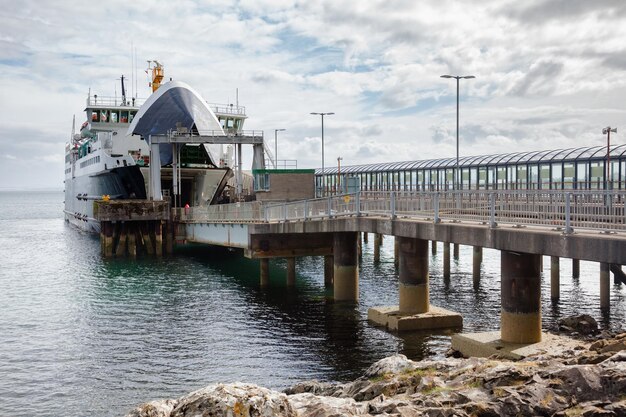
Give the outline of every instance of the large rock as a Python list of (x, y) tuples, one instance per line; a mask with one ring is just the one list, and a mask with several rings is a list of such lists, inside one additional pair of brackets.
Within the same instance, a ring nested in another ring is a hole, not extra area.
[(589, 315), (585, 314), (567, 317), (558, 320), (559, 330), (567, 332), (576, 332), (580, 334), (585, 335), (593, 334), (598, 332), (598, 325), (595, 319)]
[(214, 384), (198, 390), (171, 402), (154, 402), (145, 404), (132, 411), (127, 417), (194, 417), (198, 416), (261, 417), (296, 417), (297, 414), (285, 394), (280, 393), (251, 384)]
[(386, 375), (387, 374), (398, 374), (416, 368), (416, 362), (409, 360), (404, 354), (397, 354), (378, 361), (369, 367), (365, 372), (364, 377), (367, 378), (372, 378)]
[(290, 395), (290, 400), (299, 417), (314, 417), (347, 416), (363, 415), (367, 414), (368, 404), (363, 402), (358, 402), (351, 398), (339, 398), (318, 396), (308, 393)]

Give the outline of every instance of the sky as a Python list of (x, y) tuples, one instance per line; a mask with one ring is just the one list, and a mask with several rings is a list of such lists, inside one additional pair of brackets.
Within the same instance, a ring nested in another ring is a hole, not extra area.
[[(85, 120), (84, 107), (88, 91), (105, 97), (120, 94), (119, 79), (122, 74), (133, 79), (133, 47), (137, 55), (136, 89), (139, 97), (148, 97), (147, 59), (163, 63), (166, 77), (186, 82), (211, 103), (234, 103), (237, 95), (247, 111), (246, 129), (263, 130), (270, 149), (274, 146), (274, 129), (287, 129), (278, 133), (278, 159), (297, 160), (298, 169), (321, 167), (321, 122), (312, 112), (335, 112), (325, 118), (325, 166), (335, 166), (339, 156), (343, 165), (450, 157), (456, 155), (456, 81), (439, 77), (443, 74), (476, 76), (460, 82), (460, 156), (600, 145), (607, 143), (601, 129), (607, 126), (619, 128), (611, 143), (624, 143), (626, 82), (626, 3), (622, 0), (483, 0), (479, 1), (427, 0), (271, 0), (207, 1), (109, 0), (105, 2), (25, 0), (19, 2), (0, 0), (0, 190), (63, 189), (64, 145), (69, 140), (74, 114), (78, 127)], [(251, 150), (244, 151), (244, 165), (251, 160)]]

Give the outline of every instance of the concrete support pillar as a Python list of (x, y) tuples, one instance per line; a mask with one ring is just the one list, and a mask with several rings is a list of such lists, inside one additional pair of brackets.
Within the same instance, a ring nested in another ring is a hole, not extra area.
[(475, 286), (479, 284), (480, 280), (480, 271), (482, 260), (482, 254), (483, 248), (478, 246), (473, 246), (473, 268), (472, 270), (473, 282)]
[(428, 240), (408, 238), (403, 238), (395, 237), (398, 243), (399, 261), (399, 310), (401, 314), (415, 314), (424, 313), (429, 310), (429, 278), (428, 245)]
[(394, 264), (397, 269), (399, 265), (399, 238), (394, 236)]
[(437, 253), (437, 241), (433, 240), (432, 243), (431, 253), (432, 255), (436, 255)]
[(443, 242), (444, 253), (443, 260), (443, 274), (444, 278), (450, 278), (450, 243), (448, 242)]
[(358, 269), (357, 246), (356, 242), (357, 236), (357, 232), (338, 232), (334, 234), (333, 247), (334, 269), (334, 297), (335, 301), (357, 301), (359, 293), (358, 278)]
[(261, 258), (260, 261), (260, 283), (261, 287), (267, 287), (269, 284), (269, 259), (267, 258)]
[(376, 263), (380, 261), (380, 246), (382, 245), (382, 241), (383, 239), (381, 234), (376, 233), (374, 236), (374, 262)]
[(502, 251), (501, 256), (501, 338), (503, 342), (520, 343), (535, 343), (541, 341), (541, 290), (540, 255)]
[(333, 287), (334, 283), (334, 261), (332, 255), (324, 256), (324, 283), (325, 287)]
[(367, 232), (363, 232), (363, 241), (364, 243), (368, 243), (368, 234)]
[(288, 258), (287, 259), (287, 280), (286, 282), (287, 286), (295, 286), (296, 273), (295, 258), (296, 257), (290, 257)]
[(600, 305), (601, 309), (609, 309), (610, 305), (610, 271), (608, 263), (600, 263)]
[(580, 260), (578, 259), (572, 259), (572, 274), (573, 278), (579, 278), (580, 276)]
[(357, 243), (358, 259), (361, 260), (362, 260), (362, 246), (361, 233), (357, 232)]
[(543, 257), (541, 254), (540, 259), (540, 272), (543, 272), (544, 270)]
[(559, 257), (555, 256), (551, 256), (551, 298), (554, 302), (560, 298), (560, 261)]
[(459, 249), (460, 245), (458, 243), (454, 243), (453, 246), (453, 253), (454, 259), (458, 259), (459, 257)]

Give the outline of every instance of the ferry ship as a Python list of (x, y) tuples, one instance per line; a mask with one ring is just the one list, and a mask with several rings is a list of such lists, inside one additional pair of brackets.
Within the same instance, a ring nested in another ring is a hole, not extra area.
[[(99, 232), (100, 226), (93, 216), (93, 201), (104, 197), (112, 199), (146, 199), (149, 181), (150, 147), (146, 140), (152, 134), (165, 134), (169, 131), (183, 128), (190, 132), (211, 131), (217, 134), (235, 134), (242, 130), (246, 117), (244, 106), (232, 105), (207, 104), (198, 93), (185, 83), (174, 81), (163, 83), (163, 66), (155, 61), (150, 61), (152, 95), (144, 101), (134, 97), (127, 99), (123, 75), (121, 79), (121, 97), (104, 97), (89, 93), (86, 102), (86, 119), (77, 133), (73, 125), (71, 137), (65, 148), (65, 220), (88, 232)], [(232, 194), (233, 162), (233, 146), (189, 144), (179, 146), (179, 184), (178, 202), (174, 199), (172, 179), (172, 147), (162, 147), (160, 152), (161, 172), (161, 185), (163, 197), (170, 199), (172, 206), (204, 206), (228, 200)]]

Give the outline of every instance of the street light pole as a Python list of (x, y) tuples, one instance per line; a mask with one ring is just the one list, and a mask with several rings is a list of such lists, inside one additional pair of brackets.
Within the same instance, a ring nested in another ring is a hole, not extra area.
[(278, 169), (278, 165), (277, 150), (277, 132), (280, 131), (285, 131), (286, 129), (282, 128), (284, 129), (274, 129), (275, 133), (275, 145), (274, 164), (276, 169)]
[(460, 180), (459, 157), (459, 79), (472, 79), (476, 77), (472, 75), (464, 76), (442, 75), (441, 74), (440, 78), (452, 78), (456, 79), (456, 136), (456, 171), (454, 179), (453, 189), (460, 189)]
[(342, 156), (337, 158), (338, 166), (337, 183), (337, 187), (340, 192), (341, 189), (341, 161), (343, 160)]
[(322, 153), (322, 163), (321, 168), (322, 174), (321, 179), (322, 177), (322, 186), (323, 188), (324, 174), (324, 116), (329, 115), (334, 115), (334, 112), (312, 112), (309, 114), (314, 115), (320, 115), (321, 117), (321, 131)]
[(610, 163), (610, 132), (616, 133), (618, 128), (612, 128), (609, 126), (603, 129), (602, 133), (607, 135), (607, 164), (605, 180), (606, 185), (604, 189), (612, 189), (613, 181), (613, 177), (611, 168)]

